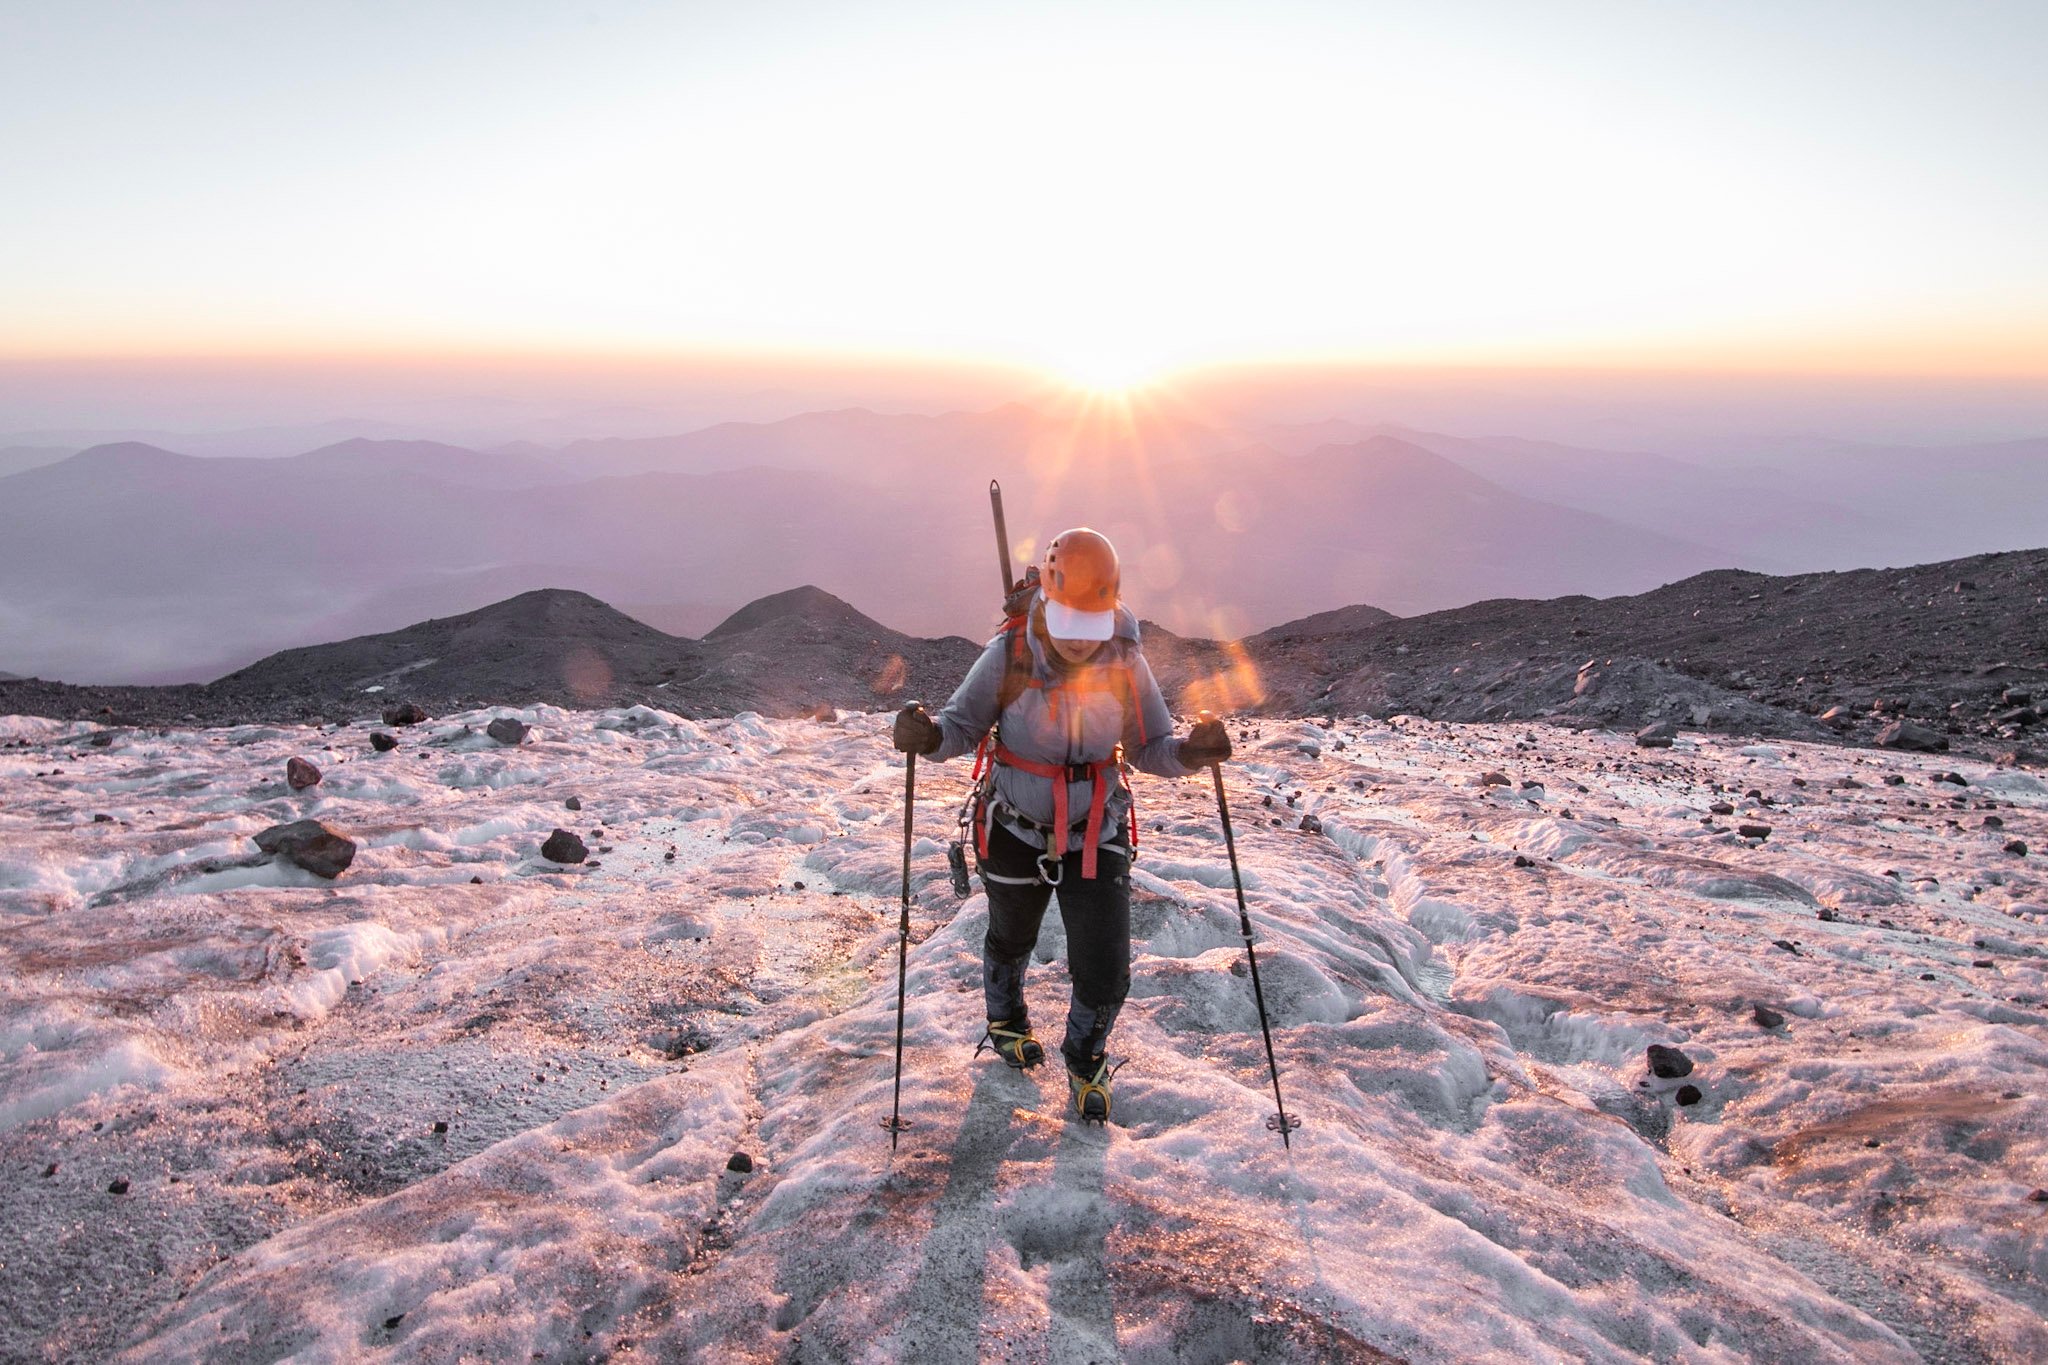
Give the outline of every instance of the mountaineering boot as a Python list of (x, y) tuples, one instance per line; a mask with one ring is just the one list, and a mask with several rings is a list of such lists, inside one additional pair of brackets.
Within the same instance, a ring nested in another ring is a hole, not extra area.
[(1078, 1071), (1069, 1059), (1068, 1070), (1073, 1102), (1077, 1115), (1085, 1122), (1107, 1124), (1111, 1110), (1110, 1082), (1113, 1070), (1108, 1064), (1105, 1056), (1098, 1055)]
[(977, 1046), (976, 1056), (985, 1048), (992, 1048), (1005, 1063), (1015, 1069), (1029, 1069), (1037, 1066), (1045, 1059), (1041, 1044), (1031, 1033), (1028, 1021), (1022, 1020), (989, 1021), (984, 1038)]

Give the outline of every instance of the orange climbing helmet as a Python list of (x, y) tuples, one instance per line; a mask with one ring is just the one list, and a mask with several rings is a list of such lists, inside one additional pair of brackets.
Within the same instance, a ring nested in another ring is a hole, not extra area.
[(1059, 639), (1104, 641), (1113, 637), (1120, 586), (1120, 569), (1117, 553), (1106, 536), (1084, 527), (1065, 531), (1051, 541), (1046, 550), (1040, 574), (1047, 633)]

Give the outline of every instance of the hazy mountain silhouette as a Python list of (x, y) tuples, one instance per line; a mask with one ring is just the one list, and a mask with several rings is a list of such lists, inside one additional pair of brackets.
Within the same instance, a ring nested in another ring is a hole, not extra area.
[[(794, 580), (849, 600), (884, 604), (896, 625), (924, 636), (983, 633), (995, 623), (997, 586), (986, 499), (987, 479), (1003, 480), (1019, 566), (1056, 529), (1086, 523), (1110, 533), (1125, 554), (1127, 597), (1144, 616), (1189, 636), (1245, 636), (1268, 624), (1364, 602), (1408, 616), (1487, 598), (1636, 592), (1713, 566), (1897, 562), (1913, 544), (2022, 538), (2042, 515), (2043, 442), (1964, 449), (1951, 476), (1933, 476), (1944, 452), (1822, 449), (1800, 475), (1503, 439), (1480, 441), (1409, 432), (1282, 450), (1178, 412), (1070, 404), (1041, 411), (1015, 404), (977, 413), (897, 416), (850, 408), (767, 423), (732, 423), (679, 437), (488, 453), (433, 442), (350, 440), (284, 459), (196, 458), (134, 443), (105, 446), (0, 480), (0, 659), (16, 671), (92, 680), (200, 677), (286, 647), (380, 631), (544, 587), (569, 587), (644, 608), (677, 634), (698, 630)], [(1264, 430), (1290, 447), (1364, 428), (1330, 421)], [(663, 465), (653, 472), (579, 477), (577, 463), (599, 468)]]

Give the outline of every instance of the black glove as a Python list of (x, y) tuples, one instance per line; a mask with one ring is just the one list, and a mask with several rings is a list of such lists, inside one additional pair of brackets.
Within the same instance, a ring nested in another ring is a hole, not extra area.
[(1179, 744), (1178, 759), (1185, 768), (1198, 769), (1223, 762), (1230, 758), (1232, 751), (1230, 740), (1222, 721), (1212, 718), (1204, 718), (1194, 726), (1187, 738)]
[(924, 710), (920, 703), (911, 703), (898, 712), (894, 720), (893, 737), (894, 748), (907, 754), (931, 754), (939, 748), (943, 740), (942, 730)]

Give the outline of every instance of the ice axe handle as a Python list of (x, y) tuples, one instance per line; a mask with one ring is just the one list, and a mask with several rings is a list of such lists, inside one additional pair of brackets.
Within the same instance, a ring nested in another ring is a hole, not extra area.
[(999, 481), (991, 479), (989, 487), (999, 559), (999, 565), (1006, 599), (1013, 591), (1015, 585), (1011, 565), (1010, 547)]

